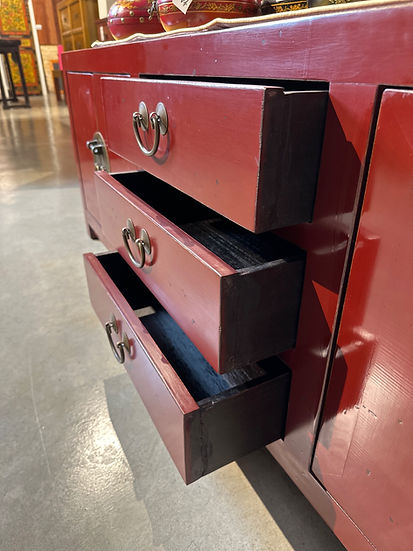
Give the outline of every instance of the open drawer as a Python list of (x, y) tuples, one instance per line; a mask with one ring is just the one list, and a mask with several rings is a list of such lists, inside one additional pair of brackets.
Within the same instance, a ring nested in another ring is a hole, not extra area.
[[(324, 90), (288, 90), (274, 86), (105, 77), (101, 79), (105, 112), (107, 137), (109, 149), (170, 184), (245, 228), (255, 233), (311, 221), (323, 135), (328, 92)], [(144, 103), (146, 107), (146, 122), (138, 123)], [(158, 137), (158, 145), (153, 155), (147, 156), (156, 144)], [(148, 118), (153, 113), (153, 130)]]
[(124, 364), (179, 471), (187, 484), (242, 456), (283, 436), (290, 382), (290, 370), (276, 357), (226, 375), (218, 375), (205, 360), (177, 325), (145, 287), (117, 253), (107, 253), (101, 255), (85, 254), (84, 258), (91, 302), (101, 322), (106, 328), (110, 344), (118, 361)]
[[(96, 174), (103, 242), (110, 249), (117, 249), (120, 253), (217, 372), (222, 373), (273, 356), (295, 346), (305, 260), (304, 251), (270, 233), (255, 235), (226, 220), (186, 195), (145, 172), (114, 175), (101, 172)], [(150, 254), (139, 243), (143, 231), (150, 249)]]

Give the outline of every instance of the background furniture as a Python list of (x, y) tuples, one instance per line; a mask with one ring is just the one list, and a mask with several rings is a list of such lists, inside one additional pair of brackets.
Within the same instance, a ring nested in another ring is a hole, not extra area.
[[(23, 69), (21, 61), (19, 47), (20, 49), (20, 40), (0, 39), (0, 55), (3, 55), (5, 63), (7, 77), (10, 85), (11, 97), (7, 97), (7, 93), (2, 80), (0, 77), (1, 102), (2, 101), (4, 110), (13, 107), (30, 107), (30, 103)], [(18, 67), (20, 77), (20, 81), (22, 86), (25, 100), (24, 104), (19, 104), (16, 92), (16, 86), (14, 82), (9, 60), (9, 54)]]
[(57, 101), (64, 101), (65, 99), (63, 72), (59, 67), (57, 59), (53, 64), (52, 73), (53, 79), (54, 89), (56, 96)]
[(59, 25), (64, 51), (87, 48), (97, 39), (96, 21), (98, 18), (98, 9), (96, 0), (63, 0), (56, 5)]
[(107, 23), (107, 19), (106, 17), (104, 18), (98, 19), (96, 23), (97, 25), (97, 30), (98, 40), (103, 42), (104, 41), (108, 41), (113, 40), (113, 38), (108, 28)]
[[(193, 188), (184, 180), (185, 192), (210, 206), (217, 188), (226, 190), (227, 176), (206, 186), (198, 167), (208, 160), (219, 174), (238, 151), (239, 167), (231, 165), (243, 190), (252, 143), (243, 141), (257, 122), (256, 103), (240, 111), (240, 127), (232, 125), (238, 100), (254, 86), (278, 87), (285, 91), (328, 91), (328, 103), (312, 221), (277, 230), (273, 233), (306, 251), (306, 266), (295, 347), (278, 357), (292, 372), (284, 437), (267, 447), (350, 551), (406, 551), (413, 536), (412, 511), (411, 425), (413, 421), (413, 307), (410, 290), (413, 261), (410, 239), (413, 204), (412, 184), (413, 162), (413, 77), (410, 69), (413, 44), (413, 2), (407, 1), (344, 6), (276, 16), (264, 24), (109, 46), (63, 56), (75, 147), (80, 170), (86, 221), (90, 234), (120, 253), (101, 261), (87, 254), (86, 262), (93, 306), (106, 326), (115, 354), (125, 353), (125, 365), (179, 469), (188, 468), (192, 441), (187, 435), (202, 434), (202, 424), (196, 432), (193, 426), (203, 414), (158, 347), (124, 298), (143, 286), (131, 282), (128, 269), (110, 258), (124, 258), (148, 288), (153, 287), (158, 257), (143, 270), (132, 266), (128, 250), (131, 228), (125, 228), (125, 241), (118, 240), (140, 186), (125, 191), (125, 182), (103, 173), (94, 174), (96, 167), (114, 174), (142, 169), (176, 186), (190, 174)], [(158, 102), (164, 103), (170, 116), (168, 133), (159, 137), (159, 152), (147, 158), (135, 141), (134, 128), (148, 138), (146, 148), (152, 145), (153, 136), (136, 127), (142, 97), (154, 114)], [(300, 151), (286, 147), (275, 118), (263, 135), (271, 137), (265, 159), (270, 160), (282, 151), (293, 162)], [(252, 431), (239, 407), (230, 409), (234, 442), (252, 445)], [(261, 445), (264, 437), (263, 419), (279, 429), (280, 412), (266, 410), (254, 422), (258, 435), (254, 445)], [(196, 103), (189, 94), (183, 103), (167, 101), (177, 85), (201, 87)], [(241, 214), (251, 207), (247, 195), (231, 190), (223, 198)], [(171, 293), (165, 284), (160, 298), (184, 325), (186, 301), (177, 305), (165, 299)], [(223, 87), (234, 93), (233, 112), (221, 111)], [(206, 280), (182, 262), (181, 273), (203, 288)], [(137, 89), (132, 93), (115, 96), (124, 79)], [(157, 221), (158, 214), (140, 202), (141, 212)], [(181, 149), (183, 136), (192, 135), (192, 147)], [(178, 161), (190, 155), (184, 175)], [(160, 372), (153, 364), (156, 355), (163, 366)], [(108, 277), (109, 269), (118, 274), (116, 283)], [(193, 241), (188, 241), (185, 254), (191, 255)], [(254, 410), (248, 393), (248, 416)], [(273, 166), (274, 186), (280, 178)], [(191, 317), (183, 331), (191, 332)], [(246, 287), (244, 296), (251, 296), (252, 287)], [(183, 117), (193, 110), (200, 116)], [(157, 237), (154, 251), (163, 245)], [(206, 334), (212, 325), (204, 321)], [(211, 102), (211, 89), (218, 96)]]
[[(30, 95), (35, 95), (41, 93), (40, 75), (37, 63), (37, 56), (30, 21), (29, 9), (27, 0), (7, 0), (9, 1), (0, 3), (0, 35), (2, 39), (16, 40), (20, 40), (20, 55), (25, 77), (25, 84)], [(18, 66), (13, 62), (11, 66), (14, 84), (18, 95), (24, 95), (23, 85), (20, 81), (20, 75)]]

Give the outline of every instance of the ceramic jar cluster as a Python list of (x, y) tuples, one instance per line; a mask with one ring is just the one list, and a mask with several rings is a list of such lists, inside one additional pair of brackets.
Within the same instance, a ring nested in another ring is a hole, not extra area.
[(115, 39), (122, 39), (137, 33), (151, 34), (188, 27), (195, 27), (206, 23), (216, 18), (228, 18), (250, 17), (258, 14), (259, 8), (259, 0), (193, 0), (185, 14), (175, 6), (171, 0), (116, 0), (109, 10), (108, 17), (108, 26), (110, 31)]

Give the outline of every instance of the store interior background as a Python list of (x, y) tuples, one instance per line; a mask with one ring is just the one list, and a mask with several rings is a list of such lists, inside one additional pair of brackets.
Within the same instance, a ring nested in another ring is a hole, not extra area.
[[(186, 488), (128, 377), (114, 361), (88, 299), (82, 263), (82, 252), (103, 250), (102, 244), (89, 240), (84, 223), (76, 165), (74, 160), (68, 111), (62, 94), (57, 97), (52, 72), (62, 43), (57, 0), (0, 0), (0, 37), (21, 39), (21, 54), (31, 102), (31, 109), (0, 109), (0, 345), (2, 356), (0, 363), (0, 551), (132, 550), (152, 551), (344, 551), (338, 540), (266, 450), (261, 449)], [(104, 19), (112, 0), (98, 0), (98, 19)]]
[[(53, 73), (59, 58), (59, 46), (65, 50), (75, 49), (76, 44), (70, 44), (62, 34), (62, 27), (64, 15), (64, 8), (70, 3), (60, 0), (0, 0), (0, 38), (20, 39), (20, 52), (29, 95), (55, 93), (55, 85)], [(113, 0), (77, 0), (77, 2), (71, 2), (71, 6), (82, 3), (89, 4), (90, 10), (97, 18), (89, 17), (90, 21), (85, 22), (92, 34), (92, 40), (109, 38), (108, 31), (106, 25), (106, 17)], [(8, 89), (4, 66), (4, 60), (0, 64), (0, 73), (4, 83)], [(13, 77), (17, 83), (19, 92), (19, 77), (16, 65), (12, 62)], [(96, 23), (100, 20), (100, 25)]]

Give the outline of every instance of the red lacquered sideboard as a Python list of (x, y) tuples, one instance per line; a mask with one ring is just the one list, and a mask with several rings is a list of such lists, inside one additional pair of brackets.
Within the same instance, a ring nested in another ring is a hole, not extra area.
[(413, 387), (413, 251), (410, 241), (413, 223), (413, 1), (348, 4), (284, 14), (248, 25), (122, 42), (64, 54), (65, 80), (87, 225), (91, 237), (100, 239), (111, 253), (84, 256), (91, 301), (107, 335), (114, 357), (126, 368), (184, 481), (189, 483), (259, 447), (265, 445), (349, 550), (409, 551), (413, 533), (412, 461)]

